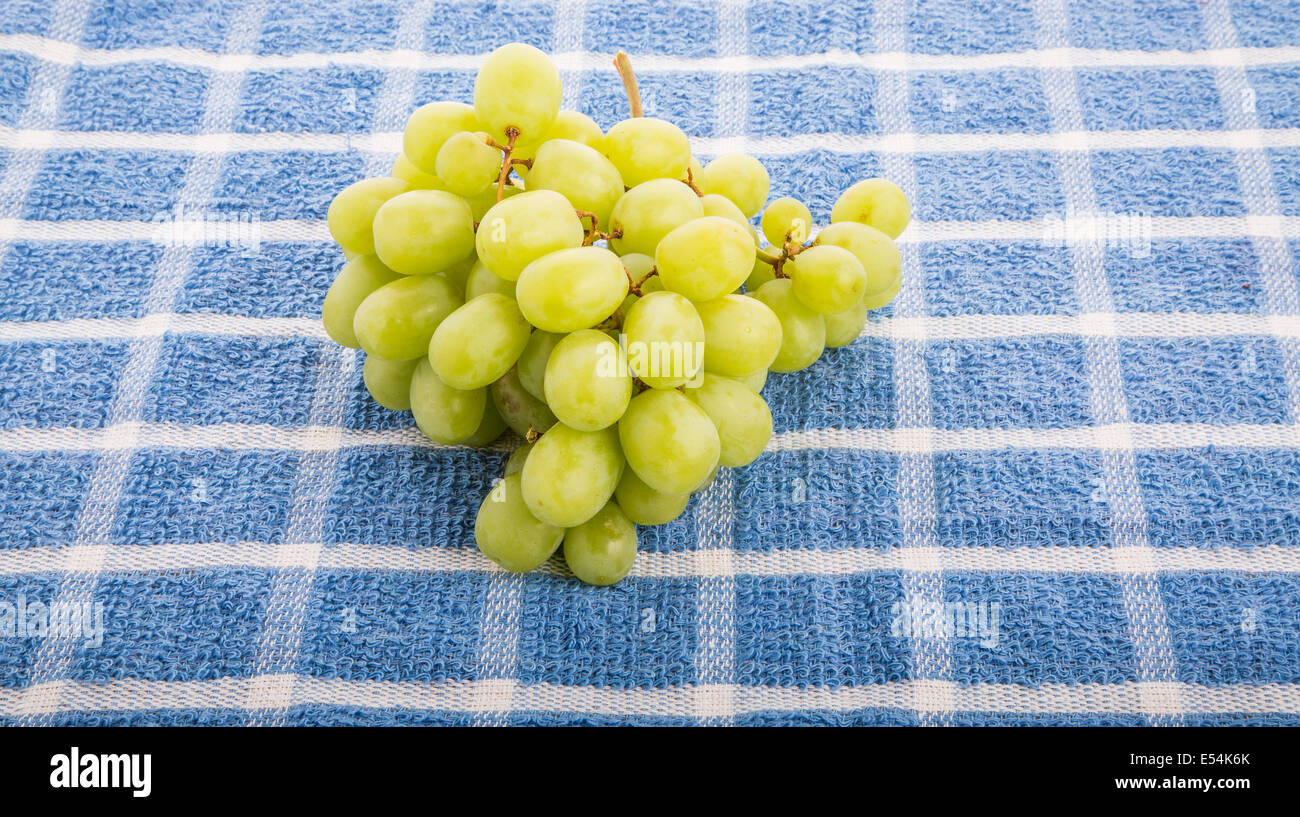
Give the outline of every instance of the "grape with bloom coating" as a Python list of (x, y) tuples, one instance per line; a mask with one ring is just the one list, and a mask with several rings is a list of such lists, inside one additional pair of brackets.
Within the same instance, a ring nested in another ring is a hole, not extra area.
[(558, 70), (548, 56), (536, 48), (522, 43), (512, 43), (500, 47), (485, 59), (478, 72), (474, 87), (474, 112), (484, 128), (499, 142), (503, 142), (509, 128), (516, 128), (526, 139), (547, 133), (559, 112), (562, 92), (561, 79)]
[(673, 389), (693, 379), (702, 367), (705, 347), (705, 330), (695, 307), (681, 294), (659, 290), (643, 296), (630, 309), (624, 319), (623, 330), (626, 340), (628, 366), (631, 373), (653, 389)]
[(528, 190), (551, 190), (564, 195), (575, 209), (594, 213), (600, 225), (607, 224), (614, 205), (624, 193), (624, 183), (616, 167), (606, 157), (590, 146), (563, 139), (552, 139), (543, 144), (539, 149), (528, 177)]
[(395, 271), (409, 275), (425, 275), (438, 272), (468, 257), (474, 252), (475, 236), (471, 209), (463, 199), (450, 193), (430, 190), (415, 190), (395, 196), (380, 207), (375, 216), (373, 226), (375, 253), (383, 263)]
[(486, 387), (501, 377), (514, 365), (527, 343), (531, 329), (514, 300), (497, 293), (487, 293), (467, 302), (445, 318), (432, 335), (428, 350), (429, 359), (440, 379), (453, 388), (468, 390)]
[(636, 117), (621, 121), (608, 130), (602, 142), (602, 151), (618, 169), (625, 184), (630, 188), (654, 179), (668, 179), (679, 181), (685, 178), (691, 156), (689, 140), (677, 126), (666, 121), (650, 117)]
[(480, 194), (497, 182), (502, 160), (501, 152), (488, 145), (485, 140), (486, 134), (463, 131), (455, 134), (446, 141), (438, 152), (435, 164), (437, 177), (443, 182), (447, 190), (461, 196), (471, 196)]
[(765, 283), (753, 296), (765, 304), (777, 315), (782, 327), (782, 344), (776, 358), (769, 368), (777, 372), (792, 372), (805, 368), (815, 362), (824, 350), (825, 338), (825, 325), (821, 315), (808, 307), (794, 294), (792, 281), (786, 277)]
[(566, 532), (561, 528), (541, 521), (531, 514), (523, 500), (520, 475), (508, 474), (505, 479), (496, 485), (484, 500), (477, 514), (475, 525), (475, 539), (479, 550), (493, 562), (512, 572), (525, 572), (536, 568), (552, 556), (561, 545)]
[(525, 191), (503, 200), (484, 213), (475, 241), (478, 256), (493, 273), (507, 281), (517, 281), (525, 268), (534, 261), (559, 250), (582, 247), (585, 231), (571, 204), (560, 194), (550, 190)]
[(393, 361), (373, 356), (367, 356), (363, 365), (363, 380), (369, 393), (376, 402), (390, 410), (403, 411), (410, 409), (410, 384), (419, 359), (403, 361)]
[(327, 225), (333, 239), (347, 252), (363, 255), (375, 254), (375, 241), (372, 230), (377, 212), (387, 201), (411, 189), (405, 180), (388, 177), (380, 177), (361, 180), (350, 185), (338, 193), (332, 201), (327, 211)]
[(640, 525), (654, 525), (665, 524), (679, 517), (689, 503), (690, 493), (665, 494), (651, 488), (640, 479), (632, 468), (626, 468), (615, 492), (615, 499), (631, 521)]
[(734, 379), (748, 387), (752, 391), (758, 394), (765, 385), (768, 374), (768, 369), (764, 368), (748, 374), (736, 376)]
[(618, 435), (628, 464), (645, 484), (657, 491), (668, 494), (690, 493), (707, 477), (719, 461), (720, 443), (717, 429), (704, 410), (676, 390), (649, 389), (632, 399), (625, 414), (618, 424)]
[(685, 185), (669, 179), (656, 179), (637, 186), (626, 192), (615, 205), (610, 214), (610, 231), (620, 237), (609, 239), (610, 248), (620, 254), (637, 253), (653, 257), (660, 240), (672, 230), (689, 221), (703, 216), (703, 207), (698, 196)]
[(402, 277), (385, 266), (373, 255), (356, 256), (344, 265), (329, 288), (322, 306), (322, 322), (327, 333), (334, 341), (345, 347), (360, 348), (353, 326), (355, 314), (360, 304), (377, 289)]
[(765, 369), (774, 361), (781, 347), (782, 331), (780, 322), (771, 309), (757, 299), (741, 295), (729, 294), (714, 300), (695, 305), (705, 331), (704, 370), (728, 376), (738, 376)]
[[(550, 429), (558, 420), (544, 402), (535, 398), (524, 389), (520, 383), (516, 369), (512, 369), (488, 387), (492, 403), (508, 426), (522, 437), (526, 437), (531, 428), (542, 434)], [(508, 467), (506, 473), (511, 473)]]
[(430, 439), (443, 444), (453, 444), (465, 442), (481, 428), (488, 399), (485, 388), (465, 391), (452, 388), (441, 381), (426, 358), (418, 361), (412, 377), (410, 393), (411, 409), (418, 427)]
[(829, 348), (836, 348), (848, 345), (860, 335), (866, 323), (868, 309), (865, 299), (859, 301), (847, 310), (837, 313), (823, 315), (826, 331), (825, 345)]
[(753, 239), (756, 249), (759, 243), (758, 234), (754, 227), (735, 204), (729, 199), (717, 194), (710, 194), (699, 197), (704, 215), (725, 218), (742, 226)]
[(897, 238), (903, 231), (910, 220), (910, 205), (905, 194), (897, 185), (883, 178), (873, 178), (857, 182), (842, 193), (833, 206), (831, 216), (832, 223), (847, 221), (862, 223), (880, 230), (891, 238)]
[(428, 174), (436, 174), (436, 162), (437, 156), (444, 143), (454, 134), (465, 131), (473, 132), (483, 130), (472, 107), (460, 102), (442, 101), (425, 104), (412, 113), (407, 122), (403, 137), (403, 155), (420, 170)]
[(760, 212), (766, 202), (770, 187), (770, 177), (765, 167), (755, 158), (739, 153), (720, 156), (705, 166), (696, 183), (704, 194), (720, 194), (735, 203), (748, 219)]
[(636, 557), (637, 543), (636, 528), (616, 502), (610, 501), (590, 520), (566, 531), (564, 535), (563, 552), (567, 564), (577, 578), (588, 584), (602, 586), (615, 584), (629, 573)]
[(563, 334), (551, 333), (540, 330), (534, 330), (517, 363), (517, 370), (521, 384), (528, 393), (539, 400), (545, 400), (544, 383), (545, 370), (554, 347), (564, 336)]
[(547, 404), (561, 422), (577, 430), (594, 431), (613, 425), (623, 414), (631, 397), (632, 381), (628, 374), (616, 343), (604, 333), (596, 330), (584, 329), (567, 335), (554, 348), (546, 368), (544, 383)]
[(711, 300), (733, 291), (742, 285), (751, 271), (755, 258), (755, 247), (751, 236), (743, 227), (726, 218), (708, 216), (693, 220), (674, 229), (661, 240), (655, 253), (656, 269), (665, 289), (677, 292), (696, 302)]
[(554, 252), (529, 264), (519, 277), (516, 288), (517, 303), (530, 324), (542, 330), (557, 333), (572, 332), (595, 325), (613, 313), (628, 292), (628, 280), (622, 264), (614, 253), (601, 247), (587, 246)]
[(477, 296), (489, 293), (496, 293), (514, 299), (516, 287), (514, 282), (507, 281), (495, 275), (480, 261), (476, 260), (469, 272), (465, 285), (465, 300), (470, 300)]
[(452, 284), (440, 275), (404, 276), (377, 289), (364, 299), (355, 312), (353, 327), (360, 346), (369, 354), (393, 360), (408, 360), (426, 355), (430, 339), (440, 323), (464, 303)]
[(612, 428), (595, 431), (578, 431), (558, 422), (538, 440), (529, 455), (521, 472), (524, 499), (530, 511), (539, 519), (566, 528), (578, 525), (594, 516), (610, 498), (621, 476), (625, 463), (616, 432)]
[(737, 380), (705, 373), (701, 386), (685, 390), (686, 396), (702, 408), (715, 425), (720, 441), (719, 464), (728, 467), (739, 467), (749, 464), (762, 453), (772, 434), (772, 417), (766, 402), (754, 391)]
[(793, 289), (797, 297), (812, 309), (823, 314), (838, 313), (850, 308), (862, 298), (866, 288), (867, 274), (855, 255), (847, 250), (833, 245), (820, 245), (808, 248), (797, 256), (796, 271), (792, 273)]
[(411, 189), (445, 190), (445, 184), (433, 173), (424, 171), (416, 165), (404, 153), (398, 155), (391, 169), (391, 176), (406, 181)]
[(887, 235), (874, 227), (850, 221), (833, 223), (818, 233), (816, 245), (834, 245), (852, 252), (859, 260), (867, 274), (867, 283), (863, 297), (878, 295), (898, 286), (901, 276), (901, 255), (895, 242)]
[(810, 211), (802, 202), (790, 197), (782, 197), (771, 202), (764, 211), (760, 222), (763, 234), (770, 243), (777, 247), (783, 247), (788, 239), (799, 246), (809, 238), (812, 225), (812, 217)]
[(579, 112), (565, 109), (559, 112), (547, 135), (547, 141), (563, 139), (578, 142), (599, 149), (603, 138), (603, 132), (597, 123), (589, 117)]

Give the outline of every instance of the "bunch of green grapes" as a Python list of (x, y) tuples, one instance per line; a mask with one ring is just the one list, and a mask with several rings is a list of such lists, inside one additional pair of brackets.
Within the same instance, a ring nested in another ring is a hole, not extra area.
[(770, 372), (793, 372), (813, 364), (825, 348), (847, 345), (861, 334), (869, 311), (885, 305), (898, 293), (901, 263), (894, 241), (910, 220), (909, 202), (898, 187), (880, 178), (855, 183), (835, 202), (830, 224), (814, 236), (808, 206), (788, 197), (768, 202), (770, 177), (758, 159), (733, 153), (701, 166), (682, 131), (667, 121), (641, 116), (634, 82), (628, 82), (634, 115), (605, 131), (585, 115), (560, 109), (561, 77), (547, 55), (529, 46), (513, 43), (489, 55), (476, 78), (473, 104), (448, 101), (426, 104), (411, 114), (391, 176), (361, 180), (340, 192), (329, 207), (328, 227), (347, 259), (324, 300), (322, 320), (331, 339), (365, 352), (363, 379), (374, 400), (391, 410), (410, 411), (421, 431), (440, 445), (490, 446), (509, 429), (522, 438), (478, 512), (474, 535), (483, 555), (509, 571), (527, 571), (544, 564), (560, 549), (573, 574), (589, 584), (611, 585), (630, 573), (637, 551), (637, 526), (669, 523), (726, 467), (744, 467), (762, 454), (772, 436), (772, 415), (761, 393)]

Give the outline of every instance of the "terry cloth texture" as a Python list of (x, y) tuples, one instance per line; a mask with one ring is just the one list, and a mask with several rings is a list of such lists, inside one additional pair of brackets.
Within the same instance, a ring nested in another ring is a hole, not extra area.
[[(524, 3), (286, 0), (9, 2), (0, 24), (0, 722), (23, 724), (798, 724), (1295, 724), (1300, 718), (1300, 424), (1300, 4), (1293, 0), (927, 0), (805, 5), (784, 0)], [(523, 577), (495, 570), (473, 547), (473, 516), (509, 453), (430, 445), (406, 415), (379, 409), (363, 391), (360, 354), (330, 344), (318, 324), (322, 297), (342, 261), (322, 221), (338, 189), (391, 167), (406, 114), (423, 101), (469, 98), (481, 55), (517, 39), (557, 55), (566, 102), (609, 128), (627, 106), (609, 58), (620, 47), (633, 55), (648, 113), (680, 123), (701, 159), (744, 150), (770, 168), (773, 194), (800, 197), (824, 225), (837, 193), (859, 178), (887, 175), (913, 200), (899, 300), (874, 314), (860, 340), (766, 386), (777, 430), (767, 453), (752, 466), (724, 474), (672, 525), (643, 529), (634, 575), (612, 589), (581, 585), (557, 562)]]

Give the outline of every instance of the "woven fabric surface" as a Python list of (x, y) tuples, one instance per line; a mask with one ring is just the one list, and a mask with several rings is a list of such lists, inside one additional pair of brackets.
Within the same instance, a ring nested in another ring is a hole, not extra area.
[[(1300, 720), (1300, 111), (1300, 4), (1293, 0), (914, 0), (910, 2), (407, 2), (6, 1), (0, 22), (0, 724), (1293, 724)], [(484, 451), (428, 444), (405, 415), (375, 406), (361, 384), (361, 354), (329, 343), (318, 323), (323, 294), (343, 261), (322, 222), (335, 191), (392, 166), (407, 113), (426, 100), (469, 99), (480, 56), (515, 39), (556, 54), (566, 101), (607, 128), (625, 115), (626, 100), (609, 58), (620, 47), (633, 55), (648, 113), (679, 123), (702, 159), (737, 150), (762, 158), (776, 195), (799, 196), (823, 225), (837, 194), (855, 179), (887, 175), (912, 198), (900, 298), (874, 315), (859, 341), (765, 387), (777, 433), (756, 464), (723, 474), (671, 525), (642, 529), (634, 574), (612, 589), (583, 586), (557, 560), (527, 576), (495, 570), (473, 547), (473, 518), (512, 444)]]

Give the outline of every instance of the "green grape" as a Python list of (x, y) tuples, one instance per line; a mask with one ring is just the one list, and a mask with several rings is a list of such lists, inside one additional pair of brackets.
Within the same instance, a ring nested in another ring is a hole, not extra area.
[(485, 388), (466, 391), (454, 389), (440, 380), (426, 357), (418, 362), (412, 377), (410, 395), (411, 410), (418, 427), (430, 439), (443, 444), (455, 444), (464, 442), (476, 434), (482, 425), (488, 402)]
[(721, 465), (717, 464), (702, 481), (693, 488), (691, 494), (701, 493), (709, 488), (716, 479), (717, 475), (720, 471)]
[(673, 389), (693, 379), (702, 368), (705, 349), (705, 330), (695, 307), (683, 296), (675, 292), (659, 291), (646, 294), (634, 304), (625, 317), (623, 329), (630, 372), (653, 389)]
[(823, 315), (826, 331), (825, 345), (830, 348), (836, 348), (845, 346), (854, 341), (861, 333), (866, 324), (868, 308), (865, 299), (859, 301), (847, 310), (837, 313)]
[(812, 224), (812, 217), (809, 209), (801, 202), (791, 197), (784, 197), (775, 200), (768, 205), (763, 214), (761, 224), (763, 234), (770, 243), (777, 247), (783, 247), (788, 239), (797, 245), (801, 245), (809, 238)]
[(526, 460), (534, 445), (534, 443), (525, 442), (513, 452), (507, 461), (505, 468), (505, 475), (508, 476), (515, 474), (520, 473)]
[(685, 185), (669, 179), (657, 179), (642, 184), (629, 190), (618, 200), (610, 214), (610, 231), (621, 236), (609, 240), (610, 248), (621, 255), (635, 253), (653, 257), (660, 240), (675, 228), (691, 220), (703, 216), (703, 207), (698, 196)]
[(562, 194), (576, 209), (594, 213), (600, 225), (608, 224), (611, 210), (624, 193), (624, 183), (616, 167), (603, 155), (588, 145), (564, 139), (553, 139), (540, 146), (528, 177), (528, 190), (550, 190)]
[(472, 255), (436, 273), (450, 282), (463, 299), (467, 286), (469, 274), (477, 263), (477, 259)]
[(793, 290), (798, 298), (815, 311), (825, 314), (841, 312), (852, 307), (865, 293), (867, 277), (862, 265), (854, 254), (840, 247), (828, 244), (810, 247), (799, 254), (795, 269), (791, 274)]
[(717, 158), (705, 166), (696, 183), (704, 194), (719, 194), (731, 200), (749, 219), (758, 214), (766, 203), (770, 186), (770, 179), (767, 171), (758, 160), (743, 154), (727, 154)]
[(512, 43), (499, 48), (486, 58), (480, 67), (474, 86), (474, 110), (479, 120), (498, 142), (502, 143), (508, 129), (516, 128), (524, 139), (546, 134), (559, 113), (562, 91), (560, 75), (550, 58), (538, 49), (522, 43)]
[(419, 359), (403, 361), (393, 361), (373, 356), (367, 356), (363, 365), (363, 379), (369, 393), (375, 401), (386, 408), (397, 411), (410, 410), (410, 384)]
[(670, 522), (679, 517), (686, 507), (690, 498), (690, 493), (672, 494), (662, 493), (650, 487), (638, 476), (632, 468), (626, 468), (615, 492), (616, 501), (630, 520), (638, 525), (658, 525)]
[(771, 309), (757, 299), (741, 295), (729, 294), (714, 300), (695, 305), (705, 331), (704, 369), (708, 371), (728, 376), (738, 376), (765, 369), (774, 361), (781, 347), (782, 335), (781, 323)]
[(443, 144), (454, 134), (465, 131), (474, 132), (483, 130), (472, 107), (460, 102), (443, 101), (425, 104), (413, 112), (407, 122), (403, 137), (403, 154), (419, 169), (427, 174), (436, 174), (436, 158)]
[(380, 177), (361, 180), (348, 186), (338, 193), (332, 201), (327, 211), (327, 225), (333, 239), (346, 251), (362, 255), (375, 254), (375, 240), (372, 229), (378, 212), (386, 202), (408, 191), (410, 187), (404, 180), (387, 177)]
[(687, 175), (681, 180), (692, 182), (697, 188), (703, 176), (703, 166), (693, 154), (689, 160)]
[(478, 428), (471, 435), (459, 444), (470, 447), (485, 447), (497, 440), (507, 427), (506, 423), (497, 410), (491, 400), (487, 400), (484, 405), (483, 416)]
[(519, 193), (496, 204), (484, 214), (476, 236), (477, 255), (493, 273), (507, 281), (517, 281), (525, 268), (534, 261), (559, 250), (582, 247), (585, 231), (571, 204), (560, 194), (546, 189)]
[(892, 302), (899, 292), (901, 285), (901, 280), (895, 282), (893, 286), (883, 292), (874, 294), (869, 293), (863, 297), (863, 304), (868, 310), (880, 308)]
[(524, 389), (519, 381), (517, 370), (513, 368), (489, 387), (494, 406), (508, 426), (522, 437), (526, 438), (531, 428), (542, 434), (557, 422), (556, 417), (545, 403), (535, 398)]
[(416, 190), (395, 196), (378, 209), (373, 222), (375, 252), (381, 260), (394, 271), (409, 275), (425, 275), (438, 272), (470, 256), (474, 251), (474, 229), (471, 209), (463, 199), (444, 191)]
[(719, 465), (729, 467), (739, 467), (749, 464), (762, 453), (772, 435), (772, 417), (766, 402), (754, 391), (740, 381), (706, 373), (700, 386), (685, 390), (686, 396), (702, 408), (715, 425), (720, 441)]
[(733, 378), (745, 385), (757, 394), (760, 393), (766, 382), (768, 374), (768, 369), (764, 368), (744, 375), (739, 375)]
[(867, 274), (866, 296), (878, 295), (898, 286), (901, 274), (901, 255), (893, 239), (876, 228), (853, 221), (845, 221), (832, 224), (819, 232), (816, 241), (816, 245), (834, 245), (850, 251), (857, 257)]
[(435, 164), (438, 178), (443, 182), (447, 190), (461, 196), (472, 196), (481, 194), (497, 182), (502, 162), (502, 152), (486, 144), (486, 134), (463, 131), (450, 136), (438, 152)]
[(345, 249), (341, 249), (345, 261), (350, 261), (359, 256), (358, 254), (351, 251)]
[(557, 116), (547, 135), (548, 140), (569, 140), (581, 143), (599, 149), (603, 138), (603, 132), (597, 123), (589, 117), (579, 112), (571, 110), (561, 110)]
[(749, 293), (753, 293), (764, 284), (775, 279), (775, 274), (773, 265), (768, 263), (760, 258), (756, 258), (752, 270), (745, 282), (745, 290)]
[(545, 370), (554, 347), (565, 335), (547, 332), (540, 330), (534, 330), (517, 363), (517, 370), (521, 384), (528, 393), (540, 400), (545, 400), (544, 383)]
[(588, 584), (602, 586), (614, 585), (630, 572), (637, 553), (637, 533), (635, 527), (616, 502), (610, 501), (588, 521), (565, 531), (563, 543), (563, 551), (566, 562), (576, 577)]
[(735, 204), (731, 200), (716, 194), (708, 194), (700, 198), (705, 217), (719, 217), (728, 219), (742, 226), (750, 235), (754, 242), (756, 249), (759, 242), (758, 234), (754, 227)]
[(825, 340), (825, 325), (821, 315), (808, 307), (794, 294), (792, 281), (786, 277), (766, 283), (755, 292), (754, 297), (768, 306), (776, 315), (780, 321), (782, 329), (782, 344), (776, 358), (769, 368), (777, 372), (793, 372), (807, 367), (819, 358), (824, 348)]
[(593, 517), (611, 497), (624, 468), (625, 460), (619, 446), (618, 434), (611, 428), (598, 431), (578, 431), (558, 422), (537, 441), (521, 472), (524, 499), (530, 511), (539, 519), (563, 527), (574, 527)]
[(755, 246), (749, 233), (734, 221), (719, 217), (700, 217), (676, 228), (661, 240), (655, 253), (656, 269), (665, 289), (677, 292), (696, 302), (717, 298), (740, 287), (752, 270), (755, 257)]
[(703, 409), (676, 390), (649, 389), (631, 399), (625, 416), (618, 422), (618, 436), (629, 466), (647, 486), (659, 492), (669, 494), (689, 493), (712, 471), (719, 461), (720, 443), (717, 429)]
[(547, 332), (566, 333), (593, 326), (611, 315), (623, 300), (628, 291), (628, 280), (622, 264), (614, 253), (601, 247), (589, 246), (560, 250), (546, 255), (529, 264), (518, 278), (516, 293), (519, 307), (530, 324)]
[(374, 255), (363, 255), (355, 257), (344, 265), (328, 290), (322, 306), (322, 322), (329, 337), (341, 345), (352, 348), (361, 348), (353, 327), (354, 317), (360, 304), (375, 290), (402, 277), (385, 266)]
[(356, 310), (353, 327), (360, 346), (369, 354), (393, 360), (408, 360), (426, 355), (431, 337), (442, 321), (464, 303), (454, 289), (454, 285), (440, 275), (406, 276), (380, 287), (364, 299)]
[(891, 238), (897, 238), (910, 222), (910, 205), (905, 194), (897, 185), (883, 178), (873, 178), (857, 182), (841, 194), (832, 208), (831, 219), (832, 223), (848, 221), (862, 223), (880, 230)]
[(507, 281), (496, 276), (480, 261), (476, 261), (470, 271), (465, 286), (465, 292), (466, 300), (488, 293), (496, 293), (514, 299), (516, 287), (514, 282)]
[(491, 490), (480, 506), (475, 523), (475, 540), (480, 551), (493, 562), (511, 572), (525, 572), (535, 569), (548, 560), (559, 548), (566, 532), (561, 528), (541, 521), (532, 515), (524, 502), (520, 475), (509, 474)]
[(391, 171), (391, 176), (406, 181), (411, 189), (445, 190), (445, 184), (433, 173), (424, 171), (414, 163), (404, 153), (397, 156)]
[(546, 402), (559, 420), (571, 428), (584, 431), (594, 431), (613, 425), (623, 414), (631, 397), (632, 382), (617, 344), (603, 332), (585, 328), (566, 336), (554, 348), (546, 368), (544, 383)]
[(487, 293), (469, 301), (451, 313), (440, 323), (431, 337), (428, 349), (428, 356), (438, 377), (454, 389), (469, 390), (486, 387), (501, 377), (514, 365), (527, 343), (531, 329), (514, 300), (498, 293)]
[(649, 117), (637, 117), (624, 120), (613, 126), (604, 136), (602, 150), (618, 169), (625, 184), (631, 188), (653, 179), (685, 180), (691, 156), (689, 140), (677, 126), (667, 121)]

